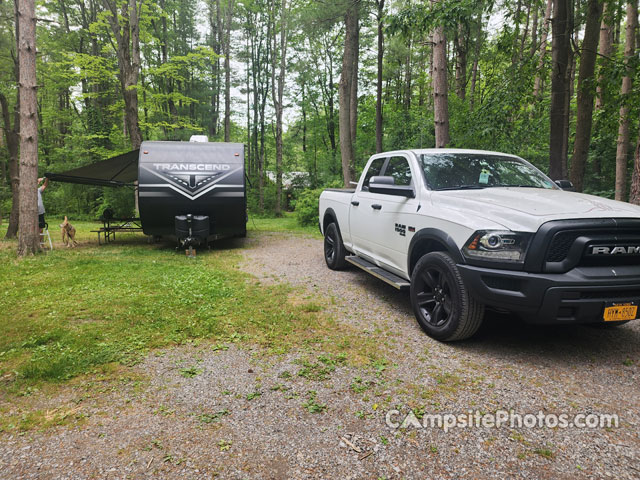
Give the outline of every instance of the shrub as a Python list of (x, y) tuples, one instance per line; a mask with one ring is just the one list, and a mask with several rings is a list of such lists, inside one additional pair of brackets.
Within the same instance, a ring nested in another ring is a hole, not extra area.
[[(299, 193), (295, 202), (295, 213), (297, 221), (300, 225), (307, 226), (313, 226), (318, 224), (319, 218), (319, 197), (324, 189), (322, 188), (305, 190)], [(336, 180), (327, 185), (326, 188), (339, 188), (343, 186), (342, 181)]]
[(320, 188), (318, 189), (311, 189), (302, 191), (296, 200), (295, 209), (296, 220), (300, 225), (307, 226), (317, 225), (318, 221), (319, 197), (323, 190)]

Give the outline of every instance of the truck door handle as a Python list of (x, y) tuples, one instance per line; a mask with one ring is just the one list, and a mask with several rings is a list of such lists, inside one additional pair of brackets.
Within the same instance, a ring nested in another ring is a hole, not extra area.
[(382, 206), (383, 205), (377, 204), (372, 204), (371, 207), (372, 208), (375, 210), (381, 210)]
[(360, 202), (358, 201), (351, 201), (351, 204), (354, 206), (359, 206)]

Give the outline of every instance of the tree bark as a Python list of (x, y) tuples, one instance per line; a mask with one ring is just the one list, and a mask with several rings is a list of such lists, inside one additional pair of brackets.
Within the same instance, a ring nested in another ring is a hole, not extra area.
[(546, 55), (548, 36), (552, 10), (553, 0), (547, 0), (547, 1), (544, 19), (541, 31), (538, 63), (537, 68), (537, 74), (534, 83), (533, 97), (538, 100), (542, 92), (543, 81), (542, 74), (544, 67), (544, 62)]
[[(448, 95), (447, 65), (446, 50), (446, 42), (444, 26), (439, 26), (434, 29), (433, 38), (433, 74), (434, 106), (435, 144), (435, 148), (444, 148), (450, 143), (449, 128)], [(432, 0), (432, 5), (436, 3), (443, 0)]]
[(456, 79), (456, 95), (462, 100), (464, 100), (466, 96), (467, 74), (467, 55), (468, 33), (468, 29), (463, 22), (459, 22), (457, 28), (457, 32), (455, 44), (456, 52), (456, 69), (455, 73)]
[(19, 194), (19, 203), (20, 207), (18, 245), (18, 256), (24, 256), (34, 254), (40, 250), (39, 233), (37, 227), (38, 212), (37, 207), (38, 125), (36, 70), (36, 31), (35, 0), (18, 0), (18, 12), (19, 34), (18, 42), (19, 58), (20, 124), (20, 160), (19, 175), (20, 179)]
[(384, 12), (385, 0), (376, 0), (377, 10), (377, 68), (376, 91), (376, 153), (383, 152), (383, 123), (382, 102), (383, 80), (384, 37)]
[(230, 55), (230, 49), (232, 20), (234, 4), (234, 0), (227, 0), (225, 12), (224, 43), (223, 47), (224, 51), (225, 88), (225, 101), (224, 124), (224, 142), (230, 142), (231, 136), (231, 100)]
[[(599, 54), (601, 63), (609, 61), (613, 51), (613, 17), (615, 9), (612, 4), (605, 2), (603, 6), (603, 11), (602, 20), (600, 28), (599, 47)], [(603, 98), (604, 94), (605, 78), (601, 68), (601, 72), (598, 78), (597, 94), (595, 107), (599, 111), (603, 106), (604, 99)]]
[(481, 12), (475, 22), (477, 30), (474, 51), (474, 60), (472, 66), (470, 94), (470, 107), (471, 111), (474, 109), (476, 98), (475, 92), (478, 79), (478, 70), (480, 54), (484, 35), (482, 24), (482, 16)]
[(569, 48), (569, 35), (568, 0), (555, 0), (552, 27), (552, 58), (553, 64), (551, 98), (550, 119), (550, 154), (549, 175), (553, 180), (561, 179), (563, 175), (563, 164), (567, 161), (563, 156), (565, 137), (566, 108), (565, 104), (567, 95)]
[(4, 129), (5, 139), (9, 156), (8, 172), (12, 195), (12, 207), (5, 239), (11, 239), (16, 238), (18, 230), (19, 216), (19, 148), (20, 143), (19, 124), (19, 105), (17, 105), (14, 117), (13, 128), (11, 125), (11, 113), (7, 99), (1, 92), (0, 95), (0, 102), (4, 124)]
[[(511, 56), (512, 54), (511, 62), (513, 67), (518, 61), (518, 41), (520, 37), (520, 25), (522, 6), (522, 0), (516, 0), (516, 11), (514, 17), (514, 32), (512, 45), (511, 50)], [(508, 3), (513, 3), (512, 1)]]
[(348, 3), (344, 18), (345, 24), (345, 42), (341, 76), (339, 84), (339, 132), (343, 179), (345, 187), (349, 187), (354, 175), (354, 146), (352, 140), (351, 118), (352, 120), (351, 105), (352, 85), (354, 78), (354, 71), (357, 67), (358, 33), (358, 21), (360, 0), (347, 0)]
[[(273, 56), (274, 60), (272, 63), (272, 91), (274, 108), (276, 116), (275, 140), (276, 146), (276, 197), (275, 214), (280, 217), (282, 209), (282, 197), (283, 131), (282, 119), (283, 113), (283, 94), (285, 81), (287, 45), (287, 4), (286, 0), (281, 0), (280, 11), (280, 39), (279, 52), (277, 46), (277, 34), (275, 12), (276, 8), (273, 4)], [(278, 55), (279, 54), (279, 71), (276, 85), (276, 77), (275, 72)]]
[(530, 6), (533, 8), (533, 15), (531, 31), (531, 39), (530, 56), (533, 57), (537, 48), (537, 41), (538, 29), (539, 17), (538, 19), (539, 12), (539, 8), (538, 2), (534, 2), (534, 5)]
[(630, 121), (629, 116), (630, 108), (629, 99), (632, 89), (632, 81), (633, 71), (632, 60), (634, 55), (635, 45), (635, 34), (638, 23), (638, 15), (637, 0), (632, 0), (627, 3), (627, 18), (626, 33), (624, 55), (624, 61), (626, 73), (622, 80), (621, 95), (622, 104), (620, 108), (616, 158), (615, 199), (621, 201), (626, 200), (627, 180), (627, 171)]
[(104, 6), (112, 13), (107, 17), (116, 41), (118, 62), (120, 75), (120, 83), (125, 105), (124, 119), (126, 131), (128, 132), (133, 149), (138, 149), (143, 140), (139, 124), (137, 83), (140, 70), (140, 47), (139, 14), (136, 0), (128, 0), (128, 3), (122, 5), (122, 10), (118, 12), (115, 0), (103, 0)]
[(574, 150), (571, 163), (570, 178), (576, 190), (580, 192), (583, 190), (585, 168), (590, 143), (593, 117), (594, 93), (592, 80), (594, 75), (600, 31), (600, 20), (603, 8), (600, 0), (589, 0), (587, 7), (587, 16), (584, 37), (582, 44), (578, 82), (577, 105), (577, 117)]
[(359, 67), (359, 43), (360, 31), (359, 18), (356, 18), (355, 38), (353, 41), (355, 45), (355, 52), (352, 76), (350, 98), (350, 130), (353, 153), (350, 168), (352, 173), (355, 172), (356, 142), (357, 133), (358, 111), (358, 89)]

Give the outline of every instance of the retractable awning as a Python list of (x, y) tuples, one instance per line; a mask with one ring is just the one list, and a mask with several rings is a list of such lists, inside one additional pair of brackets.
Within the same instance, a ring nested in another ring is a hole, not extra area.
[(139, 149), (138, 149), (111, 158), (81, 167), (58, 173), (45, 173), (46, 177), (53, 181), (57, 181), (69, 183), (104, 186), (111, 186), (115, 187), (132, 186), (138, 178), (138, 167)]

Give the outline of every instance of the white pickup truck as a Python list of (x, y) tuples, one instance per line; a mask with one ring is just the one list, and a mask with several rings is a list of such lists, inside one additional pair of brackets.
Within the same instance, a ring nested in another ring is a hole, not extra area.
[(418, 322), (428, 335), (442, 341), (462, 340), (474, 334), (483, 320), (485, 307), (516, 313), (529, 322), (568, 324), (588, 323), (616, 326), (637, 318), (640, 299), (640, 207), (589, 195), (564, 191), (530, 163), (516, 156), (493, 152), (452, 149), (421, 149), (375, 154), (368, 162), (355, 189), (327, 189), (320, 195), (319, 209), (320, 228), (324, 236), (324, 257), (329, 268), (337, 270), (351, 263), (399, 289), (409, 289), (412, 307)]

